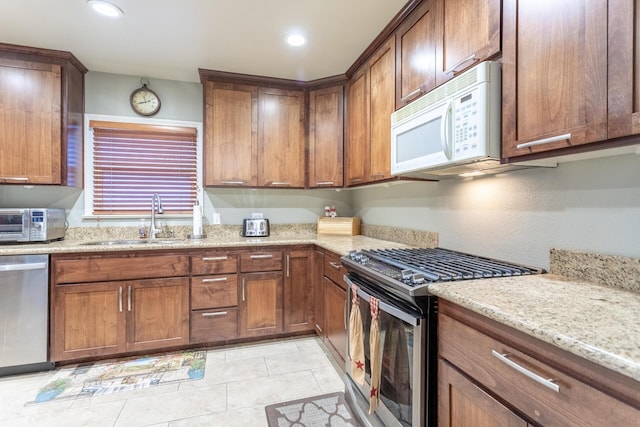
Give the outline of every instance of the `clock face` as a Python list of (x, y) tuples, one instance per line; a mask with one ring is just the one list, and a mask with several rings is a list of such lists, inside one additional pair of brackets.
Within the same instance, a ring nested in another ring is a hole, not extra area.
[(134, 111), (139, 114), (146, 116), (150, 116), (156, 114), (160, 109), (161, 103), (159, 97), (151, 90), (144, 85), (143, 87), (137, 89), (131, 94), (130, 103)]

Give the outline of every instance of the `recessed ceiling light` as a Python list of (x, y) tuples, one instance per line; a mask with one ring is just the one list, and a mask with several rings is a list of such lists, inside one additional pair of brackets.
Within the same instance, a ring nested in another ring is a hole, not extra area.
[(88, 2), (96, 12), (109, 17), (117, 17), (123, 15), (123, 11), (118, 7), (106, 1), (100, 0), (88, 0)]
[(290, 45), (291, 46), (300, 46), (305, 45), (307, 41), (306, 37), (300, 34), (296, 33), (291, 33), (286, 35), (284, 39), (286, 43)]

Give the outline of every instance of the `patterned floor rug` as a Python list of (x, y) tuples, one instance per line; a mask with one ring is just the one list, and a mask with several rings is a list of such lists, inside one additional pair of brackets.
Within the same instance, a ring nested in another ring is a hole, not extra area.
[(196, 380), (204, 377), (206, 358), (206, 351), (186, 351), (156, 356), (121, 359), (108, 362), (98, 362), (83, 364), (60, 368), (51, 378), (49, 382), (39, 389), (33, 401), (27, 402), (25, 406), (46, 402), (74, 399), (150, 387), (174, 382)]
[(338, 427), (347, 426), (360, 427), (360, 423), (355, 419), (349, 407), (344, 398), (344, 394), (340, 392), (329, 394), (276, 404), (265, 407), (269, 427)]

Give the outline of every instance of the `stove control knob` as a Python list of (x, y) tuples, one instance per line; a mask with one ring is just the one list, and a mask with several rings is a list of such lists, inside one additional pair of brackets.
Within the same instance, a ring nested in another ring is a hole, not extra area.
[(419, 273), (418, 273), (411, 275), (411, 283), (416, 285), (421, 284), (422, 284), (425, 282), (425, 278), (423, 274)]
[(356, 250), (351, 250), (349, 253), (349, 255), (350, 259), (355, 260), (357, 259), (358, 254)]
[(364, 265), (364, 264), (368, 263), (367, 262), (370, 258), (368, 256), (364, 255), (360, 255), (360, 259), (359, 262)]

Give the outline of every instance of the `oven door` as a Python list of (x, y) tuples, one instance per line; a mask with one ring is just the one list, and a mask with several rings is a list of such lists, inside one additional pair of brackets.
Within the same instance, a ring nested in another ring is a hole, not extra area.
[[(346, 387), (348, 399), (363, 424), (373, 426), (425, 426), (425, 347), (424, 343), (426, 319), (422, 314), (407, 307), (400, 307), (375, 290), (370, 283), (353, 275), (347, 275), (344, 279), (349, 286), (348, 301), (349, 317), (351, 313), (352, 294), (356, 285), (359, 298), (359, 307), (362, 317), (365, 364), (365, 385), (357, 384), (350, 375), (350, 362), (346, 360), (347, 376)], [(381, 359), (380, 373), (379, 404), (373, 415), (368, 415), (371, 378), (370, 351), (370, 328), (372, 320), (369, 302), (371, 295), (379, 299), (379, 320)]]
[(29, 209), (0, 209), (0, 242), (20, 242), (29, 241)]

